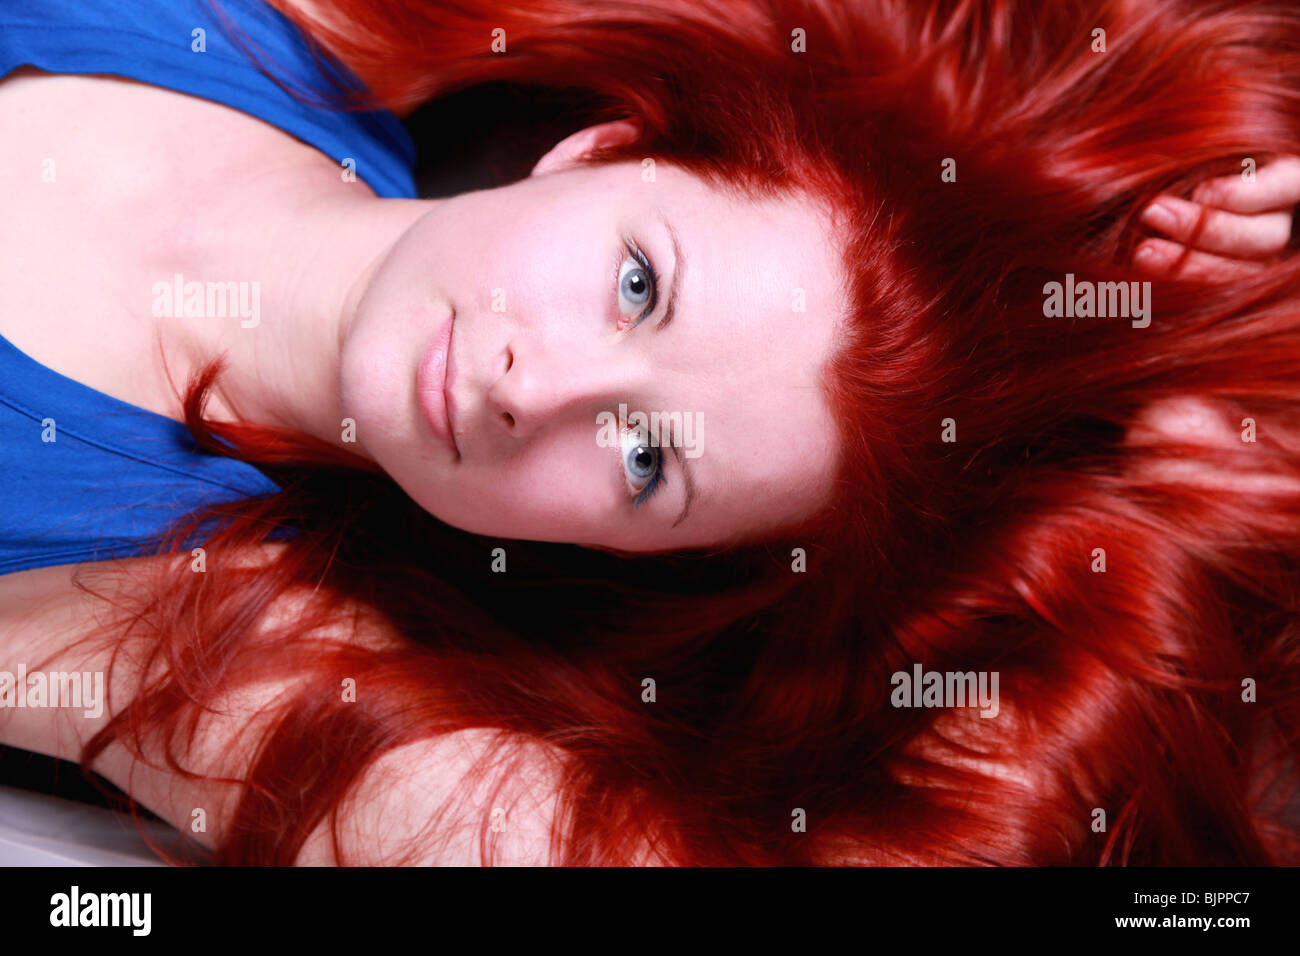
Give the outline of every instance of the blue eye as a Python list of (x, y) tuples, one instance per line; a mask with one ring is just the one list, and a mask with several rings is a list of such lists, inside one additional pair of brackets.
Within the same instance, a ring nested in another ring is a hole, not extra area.
[(624, 328), (634, 319), (638, 322), (653, 313), (657, 300), (657, 278), (651, 263), (633, 241), (627, 240), (628, 255), (620, 265), (617, 280), (620, 318), (619, 327)]
[(638, 507), (646, 501), (664, 481), (660, 450), (655, 446), (638, 430), (629, 430), (622, 436), (621, 449), (624, 469), (629, 485), (637, 493), (633, 507)]

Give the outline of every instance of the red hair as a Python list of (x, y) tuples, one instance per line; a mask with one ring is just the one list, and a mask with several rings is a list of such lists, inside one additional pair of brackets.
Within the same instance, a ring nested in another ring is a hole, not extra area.
[[(216, 859), (225, 863), (289, 863), (378, 757), (406, 743), (470, 728), (503, 728), (507, 747), (539, 739), (567, 753), (553, 838), (556, 863), (622, 863), (647, 839), (675, 863), (1267, 864), (1300, 862), (1293, 797), (1300, 746), (1300, 493), (1246, 485), (1230, 494), (1160, 477), (1160, 465), (1193, 454), (1225, 471), (1300, 477), (1300, 265), (1289, 257), (1236, 284), (1155, 280), (1149, 328), (1114, 318), (1047, 318), (1042, 286), (1067, 274), (1098, 281), (1144, 280), (1128, 266), (1147, 202), (1300, 145), (1300, 10), (1287, 3), (1099, 2), (762, 2), (547, 0), (499, 13), (492, 2), (338, 1), (328, 23), (299, 22), (395, 109), (494, 81), (590, 93), (592, 122), (636, 115), (645, 128), (638, 142), (595, 155), (593, 162), (657, 157), (751, 194), (795, 189), (835, 210), (850, 277), (848, 337), (827, 378), (843, 439), (833, 508), (770, 542), (714, 553), (625, 559), (565, 546), (508, 542), (509, 573), (490, 573), (491, 541), (455, 531), (419, 510), (388, 478), (302, 436), (203, 421), (201, 404), (219, 363), (190, 385), (185, 412), (202, 447), (263, 466), (283, 485), (281, 494), (215, 510), (228, 523), (207, 544), (212, 555), (268, 540), (282, 524), (299, 530), (269, 568), (161, 569), (138, 613), (159, 675), (84, 749), (85, 767), (114, 740), (160, 742), (177, 770), (201, 709), (242, 683), (293, 676), (297, 693), (277, 704)], [(999, 671), (1002, 716), (890, 707), (891, 674), (916, 664), (930, 671)], [(1212, 449), (1164, 438), (1137, 445), (1124, 436), (1153, 401), (1200, 395), (1231, 423), (1254, 419), (1258, 441)], [(381, 618), (402, 640), (374, 650), (312, 636), (344, 607)], [(279, 597), (305, 587), (332, 598), (266, 636), (258, 624)], [(355, 704), (337, 700), (341, 675), (368, 688)], [(493, 28), (506, 30), (507, 53), (489, 52)], [(807, 572), (791, 570), (794, 547), (806, 549)], [(809, 829), (794, 833), (791, 813), (802, 808)], [(641, 700), (649, 676), (660, 699)]]

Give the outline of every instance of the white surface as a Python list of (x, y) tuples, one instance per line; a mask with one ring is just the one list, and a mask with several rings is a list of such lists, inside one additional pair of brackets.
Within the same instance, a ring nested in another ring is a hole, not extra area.
[[(0, 785), (0, 866), (165, 866), (142, 839), (136, 824), (129, 815), (92, 805)], [(179, 836), (174, 829), (157, 823), (141, 822), (151, 839), (170, 851), (174, 849)]]

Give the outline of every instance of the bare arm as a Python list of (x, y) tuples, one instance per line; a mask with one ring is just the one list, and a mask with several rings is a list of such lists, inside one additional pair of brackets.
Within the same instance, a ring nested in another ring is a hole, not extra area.
[[(380, 866), (419, 848), (413, 863), (469, 865), (479, 864), (479, 827), (495, 811), (497, 862), (526, 865), (550, 863), (549, 843), (561, 763), (560, 751), (537, 742), (526, 743), (513, 760), (492, 765), (476, 786), (461, 790), (461, 784), (479, 759), (492, 751), (495, 731), (473, 729), (393, 750), (367, 769), (340, 808), (341, 851), (345, 862)], [(86, 634), (118, 626), (107, 603), (73, 586), (73, 565), (27, 571), (0, 577), (0, 671), (41, 670), (107, 672), (111, 648), (92, 652), (71, 646)], [(136, 760), (123, 744), (115, 742), (99, 757), (93, 769), (181, 831), (212, 848), (224, 837), (240, 795), (240, 786), (186, 778)], [(83, 746), (132, 697), (140, 680), (139, 663), (128, 656), (117, 659), (111, 696), (115, 706), (91, 717), (84, 708), (0, 708), (0, 743), (78, 762)], [(184, 765), (208, 776), (240, 778), (247, 772), (255, 742), (269, 727), (268, 705), (292, 687), (269, 683), (223, 701), (225, 714), (206, 715)], [(299, 865), (333, 865), (337, 863), (329, 819), (309, 837), (297, 861)], [(434, 833), (426, 832), (430, 819), (445, 807), (450, 808)], [(204, 810), (206, 832), (193, 832), (194, 810)]]

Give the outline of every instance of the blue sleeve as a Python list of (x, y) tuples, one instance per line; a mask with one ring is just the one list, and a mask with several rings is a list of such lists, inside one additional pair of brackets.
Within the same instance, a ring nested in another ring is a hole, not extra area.
[[(300, 91), (331, 92), (331, 82), (320, 74), (323, 62), (327, 75), (348, 90), (365, 90), (364, 85), (338, 61), (311, 47), (295, 24), (261, 0), (7, 0), (0, 9), (0, 77), (25, 64), (53, 73), (102, 74), (124, 77), (221, 103), (270, 123), (341, 163), (352, 158), (357, 176), (383, 198), (415, 198), (413, 140), (395, 116), (387, 110), (347, 111), (301, 102), (260, 69), (240, 45), (248, 46), (262, 64)], [(230, 24), (245, 38), (238, 43)]]

